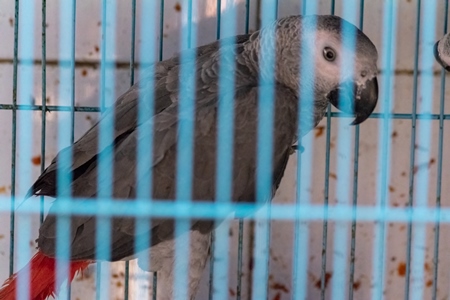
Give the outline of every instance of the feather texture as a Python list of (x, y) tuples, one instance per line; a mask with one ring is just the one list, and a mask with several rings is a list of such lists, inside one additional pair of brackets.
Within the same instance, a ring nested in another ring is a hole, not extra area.
[[(22, 269), (7, 280), (0, 289), (0, 300), (16, 300), (18, 277), (25, 275), (29, 270), (30, 282), (28, 286), (29, 292), (29, 299), (34, 300), (44, 300), (50, 296), (55, 296), (57, 291), (56, 284), (56, 260), (43, 254), (44, 253), (38, 251), (33, 257), (26, 267)], [(91, 262), (89, 261), (71, 261), (69, 263), (70, 267), (68, 277), (69, 284), (73, 279), (76, 273), (86, 269)]]
[[(272, 149), (272, 166), (264, 170), (272, 176), (272, 193), (267, 198), (273, 196), (283, 176), (292, 146), (298, 140), (298, 134), (304, 135), (317, 125), (324, 115), (328, 104), (330, 92), (338, 88), (342, 79), (353, 75), (353, 69), (350, 74), (340, 72), (340, 57), (348, 55), (355, 58), (356, 82), (360, 84), (376, 76), (376, 49), (368, 38), (356, 28), (356, 56), (353, 50), (340, 47), (342, 26), (353, 26), (334, 16), (293, 16), (281, 19), (270, 26), (252, 34), (233, 37), (233, 42), (222, 49), (219, 41), (189, 51), (195, 51), (191, 75), (196, 83), (189, 87), (195, 98), (193, 154), (192, 195), (185, 195), (195, 201), (215, 201), (216, 193), (217, 156), (218, 107), (221, 100), (219, 93), (219, 70), (224, 68), (226, 76), (234, 76), (235, 87), (225, 92), (234, 102), (232, 178), (231, 200), (236, 202), (255, 201), (256, 187), (258, 111), (262, 88), (268, 78), (273, 79), (274, 113)], [(83, 205), (81, 198), (96, 198), (98, 177), (109, 170), (102, 170), (98, 163), (98, 156), (106, 148), (98, 148), (99, 124), (107, 118), (114, 119), (113, 140), (109, 146), (114, 154), (111, 163), (114, 171), (111, 184), (112, 196), (119, 201), (133, 201), (140, 178), (136, 178), (137, 160), (137, 145), (144, 138), (153, 138), (153, 152), (148, 154), (148, 172), (154, 180), (147, 186), (153, 198), (165, 201), (174, 201), (176, 194), (177, 151), (184, 151), (177, 148), (179, 120), (187, 116), (179, 108), (180, 55), (154, 65), (147, 71), (155, 74), (152, 86), (147, 74), (119, 98), (115, 103), (88, 132), (72, 145), (61, 152), (72, 152), (72, 164), (60, 171), (73, 174), (69, 191), (79, 205)], [(161, 249), (176, 239), (173, 219), (152, 219), (150, 228), (137, 233), (134, 218), (114, 217), (111, 221), (111, 232), (101, 232), (111, 236), (109, 244), (103, 243), (98, 250), (96, 240), (96, 216), (71, 216), (69, 237), (72, 261), (70, 279), (96, 257), (96, 251), (109, 251), (111, 261), (126, 259), (133, 256), (140, 236), (149, 237), (154, 250)], [(54, 258), (56, 254), (56, 210), (52, 206), (39, 231), (38, 244), (39, 252), (31, 262), (33, 294), (43, 298), (54, 293)], [(56, 196), (59, 190), (56, 182), (59, 154), (30, 188), (28, 195)], [(200, 243), (189, 248), (201, 247), (203, 254), (209, 247), (208, 235), (214, 227), (214, 220), (198, 220), (192, 219), (189, 234), (198, 234)], [(260, 68), (261, 48), (275, 52), (274, 73)], [(0, 300), (14, 299), (16, 274), (5, 283), (0, 293)], [(313, 59), (314, 73), (305, 75), (301, 71), (301, 55), (306, 53)], [(323, 46), (334, 45), (340, 52), (332, 63), (323, 57)], [(220, 59), (222, 50), (232, 50), (235, 54), (233, 59), (222, 64)], [(139, 98), (144, 97), (153, 92), (155, 107), (150, 107), (145, 101), (139, 106)], [(170, 272), (172, 255), (157, 271)], [(364, 112), (364, 120), (373, 111), (376, 97)], [(197, 258), (197, 266), (204, 267), (205, 254)], [(312, 91), (304, 100), (300, 91)], [(138, 108), (147, 118), (138, 120)]]

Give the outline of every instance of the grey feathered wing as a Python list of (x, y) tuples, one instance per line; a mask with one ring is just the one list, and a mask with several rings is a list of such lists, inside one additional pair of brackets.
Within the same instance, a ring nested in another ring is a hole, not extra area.
[[(216, 149), (217, 145), (218, 65), (218, 51), (210, 45), (211, 51), (199, 51), (197, 58), (196, 110), (195, 117), (193, 190), (192, 199), (197, 200), (215, 200)], [(152, 119), (154, 127), (153, 175), (152, 195), (156, 199), (169, 201), (175, 199), (178, 110), (178, 80), (179, 66), (175, 58), (157, 66), (155, 93), (156, 109)], [(234, 122), (233, 183), (232, 192), (233, 201), (254, 201), (255, 194), (258, 96), (257, 75), (251, 73), (247, 67), (238, 63), (236, 75)], [(124, 199), (134, 199), (136, 190), (136, 163), (137, 127), (147, 125), (136, 123), (137, 92), (134, 87), (117, 101), (115, 112), (116, 116), (114, 154), (113, 197)], [(285, 168), (290, 147), (296, 138), (297, 99), (294, 92), (281, 85), (276, 85), (275, 122), (273, 149), (273, 169), (268, 171), (273, 173), (275, 190), (279, 183)], [(73, 146), (74, 160), (72, 168), (79, 171), (72, 185), (72, 194), (77, 197), (95, 197), (97, 190), (97, 174), (103, 170), (98, 170), (96, 143), (99, 129), (93, 128)], [(73, 216), (71, 220), (71, 259), (94, 259), (96, 246), (95, 240), (96, 222), (95, 217)], [(119, 260), (134, 254), (135, 227), (133, 219), (116, 217), (112, 222), (111, 245), (102, 245), (111, 250), (111, 260)], [(48, 215), (41, 227), (38, 242), (39, 248), (48, 255), (55, 256), (56, 230), (56, 221), (54, 215)], [(151, 230), (140, 234), (151, 234), (152, 245), (173, 238), (174, 228), (173, 220), (163, 219), (152, 219)], [(192, 228), (201, 232), (208, 233), (212, 228), (213, 221), (192, 220)], [(47, 182), (45, 176), (52, 173), (56, 169), (53, 163), (36, 183)], [(41, 184), (40, 192), (54, 189)]]
[[(71, 146), (61, 150), (61, 152), (72, 151), (72, 162), (70, 169), (73, 173), (74, 179), (83, 174), (86, 169), (96, 161), (98, 153), (105, 149), (99, 149), (98, 140), (100, 130), (98, 124), (104, 119), (114, 116), (114, 143), (120, 141), (134, 131), (138, 125), (138, 107), (139, 97), (141, 90), (140, 82), (148, 82), (148, 75), (144, 75), (139, 82), (134, 85), (126, 92), (121, 96), (117, 100), (114, 104), (114, 109), (109, 109), (103, 114), (101, 119), (78, 140)], [(176, 56), (168, 60), (157, 63), (151, 71), (154, 75), (155, 86), (150, 88), (155, 91), (154, 111), (151, 107), (146, 107), (149, 113), (149, 118), (157, 114), (167, 108), (175, 101), (177, 96), (176, 91), (170, 89), (177, 88), (179, 78), (171, 71), (175, 68), (179, 66), (179, 57)], [(56, 174), (59, 155), (58, 154), (29, 190), (27, 197), (34, 195), (56, 196)], [(207, 57), (212, 53), (218, 50), (219, 42), (200, 47), (196, 53), (198, 57)], [(246, 36), (238, 36), (237, 41), (247, 38)], [(73, 196), (79, 196), (75, 190)], [(172, 72), (172, 76), (168, 75)]]

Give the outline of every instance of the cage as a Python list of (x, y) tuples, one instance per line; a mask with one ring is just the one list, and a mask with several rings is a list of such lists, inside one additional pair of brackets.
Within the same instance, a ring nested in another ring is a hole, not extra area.
[[(78, 140), (123, 93), (139, 80), (154, 63), (168, 59), (180, 52), (240, 34), (252, 33), (280, 18), (291, 15), (337, 15), (358, 27), (372, 40), (378, 50), (379, 101), (374, 113), (362, 125), (350, 126), (350, 116), (329, 107), (321, 122), (299, 141), (303, 149), (290, 156), (281, 184), (272, 200), (263, 205), (229, 203), (230, 169), (229, 143), (232, 139), (226, 126), (220, 137), (224, 149), (218, 162), (224, 174), (218, 180), (220, 202), (195, 204), (182, 197), (171, 203), (150, 202), (144, 188), (135, 202), (117, 203), (111, 199), (111, 188), (99, 186), (99, 200), (85, 199), (82, 206), (67, 194), (59, 195), (57, 243), (62, 257), (69, 256), (69, 217), (76, 214), (97, 216), (99, 233), (110, 230), (112, 216), (123, 215), (136, 218), (138, 230), (154, 217), (176, 217), (179, 231), (188, 229), (186, 221), (195, 218), (214, 218), (222, 221), (211, 234), (210, 253), (194, 299), (448, 299), (449, 264), (448, 197), (450, 193), (448, 159), (445, 154), (449, 141), (445, 132), (448, 125), (446, 73), (433, 59), (433, 45), (447, 30), (448, 0), (400, 0), (396, 1), (332, 0), (303, 1), (251, 0), (168, 0), (92, 1), (0, 0), (0, 158), (0, 283), (25, 266), (36, 251), (38, 230), (54, 200), (45, 196), (24, 200), (27, 190), (60, 150)], [(57, 299), (162, 299), (160, 286), (165, 284), (157, 273), (142, 271), (135, 260), (92, 263), (65, 288), (67, 281), (58, 280)], [(186, 299), (190, 254), (182, 242), (176, 243), (173, 281), (168, 284), (176, 299)], [(189, 158), (192, 153), (192, 123), (186, 122), (180, 133), (179, 155)], [(189, 194), (192, 169), (188, 162), (178, 171), (182, 176), (178, 188), (181, 194)], [(113, 121), (104, 121), (98, 144), (107, 145), (111, 140)], [(107, 161), (111, 151), (105, 151), (99, 163), (105, 171), (102, 178), (111, 181), (113, 169)], [(28, 277), (19, 278), (18, 299), (28, 299)], [(192, 80), (186, 67), (179, 77), (187, 92)], [(271, 149), (263, 146), (258, 154), (261, 164), (268, 163)], [(270, 122), (262, 122), (260, 139), (270, 139)], [(96, 245), (109, 242), (109, 234), (97, 235)], [(182, 94), (185, 111), (192, 109), (190, 97)], [(262, 174), (258, 188), (267, 192), (267, 178)], [(272, 104), (273, 96), (261, 97), (261, 107)], [(57, 268), (61, 275), (69, 269), (62, 259)], [(68, 176), (59, 176), (61, 185), (70, 184)], [(140, 157), (152, 148), (139, 145)], [(106, 252), (97, 254), (99, 258), (109, 258)], [(66, 153), (62, 160), (72, 161)], [(274, 116), (265, 110), (268, 119)]]

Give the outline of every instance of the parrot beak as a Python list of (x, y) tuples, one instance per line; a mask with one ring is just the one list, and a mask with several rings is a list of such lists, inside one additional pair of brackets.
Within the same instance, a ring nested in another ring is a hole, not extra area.
[[(445, 62), (441, 59), (441, 57), (439, 49), (440, 41), (441, 43), (442, 39), (438, 41), (437, 41), (434, 46), (434, 56), (436, 60), (445, 70), (450, 72), (450, 66)], [(443, 39), (447, 36), (446, 34)]]
[(328, 98), (331, 104), (340, 110), (346, 113), (350, 113), (355, 115), (355, 119), (350, 125), (358, 125), (367, 119), (372, 113), (376, 106), (378, 98), (378, 85), (377, 78), (374, 77), (361, 85), (350, 82), (343, 83), (328, 94)]

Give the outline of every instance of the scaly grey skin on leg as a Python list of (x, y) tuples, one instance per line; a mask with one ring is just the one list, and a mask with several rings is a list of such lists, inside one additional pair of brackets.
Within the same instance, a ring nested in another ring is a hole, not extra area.
[[(378, 100), (377, 69), (377, 50), (371, 41), (354, 26), (335, 16), (293, 16), (284, 18), (261, 30), (248, 35), (237, 36), (230, 47), (234, 48), (235, 58), (220, 66), (220, 41), (196, 48), (195, 67), (192, 71), (196, 84), (192, 91), (195, 95), (193, 178), (191, 200), (196, 201), (214, 201), (216, 196), (217, 115), (219, 95), (219, 68), (229, 68), (234, 65), (234, 90), (227, 91), (234, 99), (234, 125), (232, 186), (231, 197), (234, 202), (255, 201), (258, 109), (258, 101), (261, 83), (260, 78), (274, 78), (274, 116), (272, 168), (267, 170), (273, 177), (272, 193), (276, 191), (283, 175), (292, 147), (298, 139), (298, 123), (301, 128), (300, 136), (304, 135), (317, 125), (324, 116), (328, 103), (355, 116), (354, 124), (358, 124), (367, 119), (374, 109)], [(72, 172), (74, 177), (69, 190), (79, 205), (83, 205), (81, 198), (96, 198), (98, 175), (107, 171), (99, 169), (98, 154), (104, 150), (98, 145), (99, 124), (109, 117), (114, 118), (114, 140), (111, 144), (113, 155), (112, 165), (114, 171), (111, 187), (113, 197), (122, 201), (132, 201), (136, 196), (136, 187), (141, 178), (136, 178), (136, 151), (139, 140), (138, 128), (147, 128), (149, 122), (153, 122), (153, 131), (143, 132), (144, 137), (153, 138), (154, 147), (148, 172), (152, 172), (151, 194), (154, 199), (170, 201), (176, 198), (176, 165), (179, 112), (179, 86), (181, 62), (179, 56), (154, 64), (155, 86), (144, 86), (148, 80), (146, 76), (116, 100), (113, 109), (108, 110), (96, 125), (71, 146), (61, 151), (72, 151), (73, 162), (65, 172)], [(134, 218), (114, 217), (111, 223), (111, 243), (102, 245), (110, 252), (112, 261), (122, 260), (135, 254), (135, 238), (140, 235), (151, 236), (153, 269), (170, 278), (173, 261), (173, 251), (160, 250), (174, 242), (174, 223), (172, 219), (152, 218), (151, 227), (142, 232), (136, 232)], [(96, 218), (91, 216), (71, 216), (70, 254), (71, 260), (83, 260), (94, 261), (96, 257)], [(54, 257), (56, 243), (56, 224), (55, 210), (51, 207), (50, 212), (39, 229), (38, 248), (45, 256)], [(29, 195), (40, 195), (56, 197), (58, 155), (29, 190)], [(190, 232), (199, 238), (198, 244), (191, 244), (191, 253), (206, 247), (206, 243), (214, 224), (213, 220), (195, 220), (191, 222)], [(267, 74), (259, 69), (260, 47), (275, 50), (275, 73)], [(155, 107), (141, 107), (148, 116), (142, 123), (138, 123), (137, 112), (140, 93), (147, 93), (146, 89), (154, 93)], [(199, 250), (200, 255), (191, 262), (191, 278), (200, 280), (194, 274), (202, 273), (207, 257), (205, 253)], [(306, 54), (314, 60), (315, 72), (300, 78), (301, 54)], [(341, 43), (342, 31), (350, 27), (356, 35), (356, 48), (347, 48)], [(304, 88), (312, 88), (314, 99), (299, 99)], [(343, 65), (343, 59), (352, 59), (354, 68), (350, 69)], [(164, 283), (163, 289), (167, 294), (171, 286)], [(308, 104), (299, 111), (299, 102)], [(190, 287), (199, 286), (192, 280)]]

